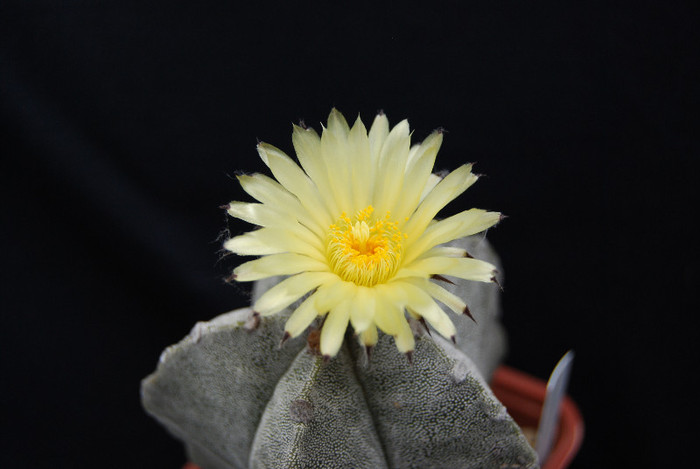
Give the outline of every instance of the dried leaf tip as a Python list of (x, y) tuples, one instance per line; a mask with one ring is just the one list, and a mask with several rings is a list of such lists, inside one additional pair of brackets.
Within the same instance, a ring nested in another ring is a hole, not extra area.
[(473, 316), (468, 306), (466, 304), (463, 311), (463, 314), (469, 317), (475, 323), (477, 323), (476, 319)]
[(494, 271), (492, 278), (491, 276), (491, 281), (497, 285), (502, 292), (504, 290), (500, 283), (498, 281), (496, 277), (496, 276), (498, 272), (496, 271)]
[(230, 204), (223, 204), (225, 205), (220, 205), (219, 208), (224, 210), (228, 210), (230, 208)]
[(431, 278), (445, 282), (450, 284), (455, 285), (455, 283), (441, 275), (437, 274), (433, 274), (432, 276), (431, 274)]
[(224, 282), (228, 284), (232, 283), (236, 280), (237, 276), (235, 273), (232, 273), (232, 274), (225, 278), (224, 281)]
[(413, 357), (413, 351), (412, 351), (408, 350), (410, 351), (405, 352), (405, 355), (409, 363), (409, 364), (413, 364), (412, 355)]
[(430, 330), (426, 321), (425, 318), (421, 317), (418, 319), (424, 329), (431, 338), (432, 336)]
[(289, 332), (285, 331), (283, 336), (279, 344), (280, 349), (284, 344), (291, 336)]

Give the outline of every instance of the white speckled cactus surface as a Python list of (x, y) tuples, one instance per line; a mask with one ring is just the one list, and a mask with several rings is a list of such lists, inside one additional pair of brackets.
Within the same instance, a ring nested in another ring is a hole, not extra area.
[[(434, 333), (430, 334), (419, 321), (410, 320), (416, 337), (411, 361), (395, 347), (393, 338), (381, 333), (369, 357), (357, 340), (345, 340), (336, 357), (325, 360), (303, 335), (280, 344), (284, 326), (295, 305), (274, 316), (258, 318), (249, 307), (225, 314), (207, 322), (197, 324), (186, 338), (164, 351), (156, 371), (142, 381), (142, 398), (145, 409), (185, 444), (190, 459), (205, 469), (286, 468), (537, 468), (537, 458), (521, 431), (489, 389), (487, 382), (505, 352), (504, 334), (499, 323), (499, 289), (496, 285), (458, 280), (443, 286), (468, 301), (476, 323), (465, 315), (452, 318), (457, 330), (456, 345)], [(498, 265), (496, 256), (482, 236), (474, 236), (453, 242), (477, 257)], [(279, 280), (275, 278), (255, 283), (254, 301)]]

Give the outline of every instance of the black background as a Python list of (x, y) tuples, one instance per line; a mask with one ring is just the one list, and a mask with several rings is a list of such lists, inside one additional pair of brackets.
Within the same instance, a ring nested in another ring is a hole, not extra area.
[(586, 441), (572, 467), (680, 467), (697, 440), (695, 393), (690, 385), (697, 356), (691, 289), (697, 282), (697, 247), (689, 231), (697, 210), (688, 201), (696, 194), (690, 159), (697, 157), (698, 68), (692, 31), (698, 16), (687, 6), (662, 2), (522, 2), (472, 1), (245, 4), (234, 2), (109, 1), (0, 2), (0, 100), (3, 210), (2, 229), (1, 467), (110, 467), (179, 468), (185, 459), (181, 446), (139, 408), (139, 380), (154, 370), (161, 349), (181, 339), (194, 323), (247, 304), (247, 289), (221, 281), (239, 261), (221, 257), (221, 239), (249, 228), (226, 218), (218, 206), (231, 200), (249, 200), (232, 177), (237, 171), (265, 171), (254, 149), (259, 138), (292, 153), (291, 124), (301, 119), (318, 130), (333, 105), (351, 120), (360, 112), (367, 126), (380, 108), (393, 124), (408, 117), (417, 142), (439, 125), (448, 131), (436, 167), (449, 170), (466, 161), (477, 161), (476, 171), (488, 175), (444, 211), (448, 214), (474, 206), (503, 212), (510, 217), (488, 233), (505, 264), (504, 321), (510, 336), (509, 364), (544, 379), (567, 348), (577, 351), (570, 391), (587, 421)]

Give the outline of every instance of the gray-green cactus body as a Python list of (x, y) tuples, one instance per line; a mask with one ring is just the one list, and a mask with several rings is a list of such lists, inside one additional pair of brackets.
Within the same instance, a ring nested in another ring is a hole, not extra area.
[[(188, 337), (164, 351), (157, 370), (141, 383), (144, 408), (186, 444), (189, 457), (204, 469), (283, 468), (466, 468), (536, 467), (536, 456), (517, 426), (488, 388), (484, 376), (490, 376), (503, 355), (504, 335), (498, 323), (498, 289), (492, 285), (458, 282), (451, 288), (467, 301), (478, 324), (467, 317), (454, 318), (458, 331), (457, 346), (435, 335), (419, 334), (411, 363), (395, 348), (392, 338), (383, 334), (368, 360), (364, 350), (353, 340), (347, 340), (339, 354), (328, 362), (310, 352), (302, 337), (278, 346), (288, 313), (264, 318), (256, 325), (248, 308), (222, 315), (207, 323), (198, 323)], [(495, 262), (494, 254), (483, 240), (472, 238), (459, 242), (474, 255)], [(255, 296), (271, 282), (257, 284)]]

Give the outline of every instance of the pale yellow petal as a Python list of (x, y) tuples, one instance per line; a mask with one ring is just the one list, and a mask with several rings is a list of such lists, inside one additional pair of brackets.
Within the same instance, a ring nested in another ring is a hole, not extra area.
[[(295, 234), (302, 239), (307, 239), (311, 234), (322, 241), (325, 237), (325, 230), (321, 230), (316, 223), (308, 223), (311, 219), (307, 216), (296, 217), (296, 214), (287, 207), (277, 204), (274, 205), (266, 204), (239, 202), (233, 202), (229, 203), (227, 211), (230, 215), (255, 225), (266, 227), (274, 227), (294, 230)], [(307, 215), (305, 211), (302, 215)]]
[(407, 167), (409, 167), (413, 164), (416, 159), (416, 157), (421, 149), (422, 142), (417, 144), (413, 144), (410, 149), (409, 152), (407, 162)]
[[(351, 213), (356, 209), (352, 204), (352, 197), (351, 164), (348, 163), (351, 159), (347, 142), (348, 136), (344, 131), (340, 125), (335, 125), (335, 132), (328, 128), (324, 129), (321, 138), (321, 150), (327, 169), (327, 177), (329, 182), (331, 194), (336, 203), (336, 205), (341, 212)], [(341, 127), (340, 131), (337, 127)]]
[(342, 302), (330, 311), (322, 327), (320, 341), (320, 350), (323, 355), (331, 357), (335, 356), (341, 347), (348, 324), (350, 313), (350, 299)]
[(401, 323), (401, 328), (396, 336), (394, 336), (396, 346), (399, 351), (403, 353), (407, 353), (413, 351), (415, 346), (415, 341), (413, 333), (410, 326), (406, 320)]
[[(300, 226), (298, 230), (290, 229), (282, 229), (274, 227), (263, 228), (240, 235), (225, 241), (224, 248), (239, 255), (265, 255), (289, 252), (303, 254), (326, 263), (324, 252), (325, 247), (319, 239), (311, 235), (309, 231)], [(307, 232), (308, 236), (298, 236)]]
[[(277, 244), (277, 239), (269, 228), (252, 231), (226, 240), (223, 245), (224, 249), (239, 255), (264, 255), (275, 254), (285, 252), (290, 250), (288, 246)], [(300, 250), (308, 247), (299, 245)]]
[[(316, 186), (320, 194), (332, 194), (330, 183), (328, 177), (328, 170), (327, 165), (322, 155), (321, 146), (321, 139), (313, 129), (294, 126), (292, 139), (297, 157), (304, 170), (309, 176)], [(333, 214), (341, 213), (332, 197), (326, 197), (324, 201), (328, 208), (329, 212)]]
[(394, 278), (398, 279), (410, 277), (416, 277), (427, 278), (432, 275), (448, 275), (468, 280), (486, 282), (492, 282), (496, 274), (496, 270), (495, 266), (487, 262), (481, 260), (470, 258), (458, 258), (432, 257), (416, 260), (399, 270)]
[(314, 129), (310, 128), (304, 128), (293, 124), (292, 142), (298, 159), (302, 167), (309, 176), (315, 182), (325, 176), (325, 165), (321, 157), (320, 144), (320, 138)]
[(294, 302), (313, 289), (326, 282), (333, 279), (336, 275), (326, 272), (304, 272), (288, 278), (282, 281), (265, 292), (254, 304), (253, 309), (263, 315), (269, 315), (274, 314), (282, 310)]
[(364, 346), (369, 347), (376, 345), (378, 341), (378, 336), (377, 329), (375, 325), (371, 325), (360, 334), (360, 341)]
[(386, 116), (382, 112), (376, 116), (370, 129), (368, 135), (370, 146), (370, 153), (373, 164), (373, 169), (376, 169), (384, 143), (389, 133), (389, 122)]
[(469, 256), (466, 250), (461, 248), (449, 246), (436, 246), (426, 251), (417, 258), (438, 257), (452, 257), (456, 258), (465, 257), (469, 257)]
[(404, 313), (404, 305), (406, 299), (404, 289), (392, 284), (386, 284), (381, 286), (379, 295), (377, 295), (377, 309), (375, 315), (375, 325), (385, 333), (393, 336), (398, 350), (404, 353), (414, 350), (414, 338), (413, 333)]
[(421, 203), (425, 198), (433, 189), (443, 178), (437, 174), (431, 173), (428, 177), (426, 184), (421, 193), (420, 199)]
[(238, 175), (237, 178), (242, 187), (246, 192), (257, 200), (267, 204), (278, 203), (291, 204), (298, 203), (298, 199), (280, 184), (276, 181), (268, 176), (258, 173), (251, 175)]
[(378, 214), (382, 214), (394, 209), (401, 193), (410, 145), (410, 132), (408, 122), (404, 120), (391, 129), (381, 151), (379, 165), (374, 183), (375, 208)]
[(302, 334), (318, 315), (318, 312), (315, 304), (317, 292), (305, 299), (302, 303), (291, 315), (285, 324), (285, 330), (292, 338)]
[(463, 314), (467, 306), (465, 302), (459, 297), (433, 282), (427, 279), (421, 278), (409, 278), (402, 281), (415, 285), (415, 286), (422, 289), (435, 299), (444, 304), (453, 311), (458, 314)]
[(471, 173), (471, 165), (463, 165), (449, 174), (437, 184), (433, 190), (426, 196), (404, 227), (403, 231), (408, 236), (407, 243), (409, 245), (425, 230), (438, 212), (446, 205), (463, 192), (477, 180), (477, 176)]
[(328, 271), (328, 264), (308, 256), (295, 253), (283, 253), (269, 255), (244, 263), (235, 268), (233, 272), (237, 281), (253, 281), (273, 276), (284, 275), (291, 275), (306, 271)]
[(404, 312), (405, 299), (403, 288), (392, 283), (375, 286), (375, 296), (376, 308), (374, 321), (378, 328), (387, 334), (394, 336), (398, 335), (406, 324), (408, 325)]
[(322, 233), (327, 226), (319, 224), (318, 220), (311, 216), (308, 211), (304, 208), (296, 197), (275, 180), (263, 174), (255, 174), (253, 175), (241, 175), (237, 177), (242, 187), (246, 192), (257, 200), (266, 205), (276, 207), (294, 217), (303, 225), (317, 233)]
[(352, 283), (343, 281), (336, 276), (319, 290), (316, 301), (316, 306), (320, 314), (324, 314), (335, 307), (346, 298), (351, 298), (355, 296), (356, 285)]
[(434, 132), (410, 154), (402, 189), (396, 205), (392, 212), (395, 218), (400, 221), (412, 214), (420, 202), (422, 193), (430, 178), (437, 154), (443, 141), (442, 132)]
[(373, 322), (375, 314), (375, 295), (371, 288), (360, 286), (356, 289), (356, 293), (350, 308), (350, 317), (353, 328), (356, 333), (360, 333), (367, 329)]
[(330, 224), (332, 220), (327, 208), (315, 185), (302, 169), (290, 158), (280, 150), (270, 144), (260, 143), (257, 148), (261, 158), (270, 169), (277, 180), (288, 190), (298, 198), (301, 204), (316, 221), (322, 226), (326, 226)]
[(347, 143), (350, 157), (348, 162), (351, 166), (352, 192), (352, 201), (354, 209), (363, 209), (372, 203), (374, 182), (375, 174), (372, 170), (372, 165), (370, 153), (369, 141), (366, 128), (358, 115), (358, 117), (349, 133)]
[(350, 131), (348, 124), (344, 116), (337, 109), (333, 108), (330, 113), (327, 122), (327, 130), (332, 133), (341, 136), (347, 137)]
[(233, 201), (229, 203), (227, 211), (230, 216), (240, 219), (252, 224), (260, 226), (266, 226), (283, 224), (287, 224), (292, 222), (296, 223), (296, 220), (291, 215), (269, 205), (257, 203), (250, 203)]
[(404, 263), (409, 263), (414, 259), (433, 247), (453, 240), (478, 233), (498, 223), (501, 218), (501, 214), (497, 212), (491, 212), (479, 209), (470, 209), (443, 220), (438, 221), (432, 224), (412, 243), (406, 243), (411, 247), (404, 259)]
[(451, 338), (455, 336), (456, 332), (455, 326), (447, 315), (433, 299), (423, 289), (409, 283), (399, 282), (395, 283), (401, 284), (406, 298), (406, 308), (423, 317), (439, 333), (447, 338)]

